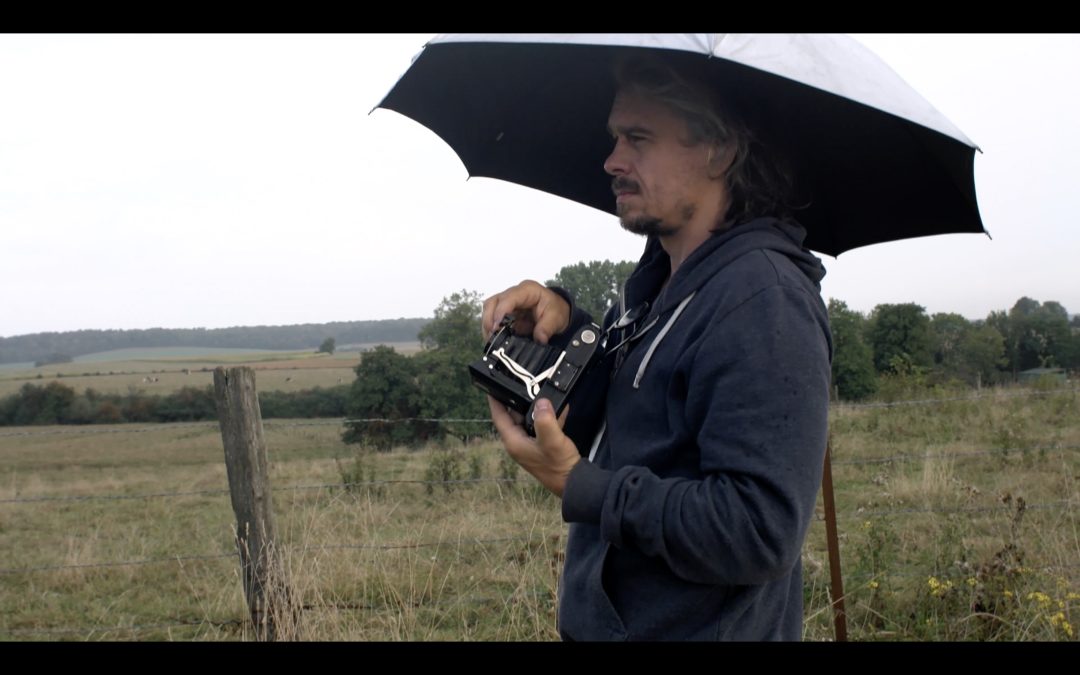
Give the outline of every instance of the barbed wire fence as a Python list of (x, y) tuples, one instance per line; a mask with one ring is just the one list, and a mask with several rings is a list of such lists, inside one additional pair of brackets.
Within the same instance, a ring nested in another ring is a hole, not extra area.
[[(844, 411), (915, 406), (962, 402), (1069, 395), (1080, 393), (1080, 387), (1061, 387), (1047, 390), (1027, 389), (1019, 391), (990, 390), (979, 394), (964, 396), (948, 396), (887, 402), (864, 403), (835, 401), (829, 405), (832, 411)], [(0, 430), (0, 437), (55, 435), (114, 434), (159, 432), (165, 429), (197, 428), (218, 429), (219, 422), (210, 421), (176, 422), (112, 425), (107, 428), (98, 428), (97, 424), (75, 425), (69, 429), (48, 428), (39, 430), (33, 429), (5, 432)], [(471, 423), (491, 425), (491, 420), (487, 418), (385, 417), (367, 417), (360, 418), (338, 417), (284, 422), (271, 419), (263, 420), (266, 429), (283, 428), (333, 426), (356, 423)]]
[[(0, 627), (0, 633), (16, 638), (34, 636), (80, 636), (85, 639), (121, 634), (178, 629), (203, 630), (207, 628), (241, 630), (248, 620), (233, 617), (216, 619), (164, 617), (161, 622), (40, 628)], [(0, 568), (0, 578), (65, 571), (173, 564), (196, 561), (237, 560), (236, 550), (229, 552), (198, 554), (183, 553), (162, 557)], [(915, 454), (897, 454), (881, 457), (834, 460), (833, 466), (852, 466), (936, 460), (954, 461), (1022, 453), (1076, 453), (1080, 446), (1052, 444), (1013, 448), (989, 448), (971, 451)], [(273, 492), (330, 491), (354, 488), (381, 488), (397, 486), (462, 486), (486, 484), (531, 484), (530, 479), (476, 478), (447, 480), (379, 480), (273, 486)], [(231, 492), (226, 489), (126, 494), (51, 494), (0, 499), (0, 505), (19, 505), (30, 507), (58, 502), (120, 501), (170, 499), (198, 496), (225, 496)], [(1062, 388), (1048, 391), (1032, 390), (982, 393), (971, 396), (894, 401), (886, 403), (833, 403), (832, 408), (842, 411), (879, 409), (1067, 394), (1075, 395), (1076, 388)], [(994, 515), (1014, 511), (1011, 505), (879, 509), (860, 509), (840, 515), (845, 521), (932, 514)], [(0, 432), (0, 437), (52, 435), (147, 433), (190, 428), (217, 428), (218, 421), (156, 424), (136, 427), (23, 430), (15, 432)], [(266, 429), (373, 423), (465, 423), (490, 424), (490, 420), (475, 418), (340, 418), (287, 422), (265, 421)], [(450, 544), (461, 545), (461, 540), (435, 540), (423, 542), (401, 542), (385, 544), (348, 543), (298, 547), (299, 551), (362, 551), (381, 552), (406, 549), (444, 547)], [(1025, 504), (1026, 510), (1055, 512), (1071, 516), (1077, 504), (1071, 499)], [(374, 610), (379, 607), (363, 602), (304, 605), (302, 609)], [(470, 542), (475, 545), (511, 543), (536, 543), (544, 537), (517, 536), (476, 539)], [(934, 574), (936, 570), (894, 570), (888, 576), (916, 578)], [(1040, 566), (1035, 568), (1044, 571), (1065, 571), (1080, 568), (1078, 564)], [(850, 577), (849, 584), (860, 585), (878, 578), (875, 574)], [(475, 596), (463, 600), (478, 603), (497, 602), (497, 597)]]

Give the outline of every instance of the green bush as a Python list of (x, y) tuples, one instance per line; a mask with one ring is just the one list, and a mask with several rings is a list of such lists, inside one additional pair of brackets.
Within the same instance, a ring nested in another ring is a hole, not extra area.
[(432, 451), (424, 474), (425, 488), (428, 495), (433, 495), (436, 484), (440, 484), (447, 494), (452, 493), (457, 486), (455, 481), (462, 481), (462, 454), (459, 450), (437, 449)]

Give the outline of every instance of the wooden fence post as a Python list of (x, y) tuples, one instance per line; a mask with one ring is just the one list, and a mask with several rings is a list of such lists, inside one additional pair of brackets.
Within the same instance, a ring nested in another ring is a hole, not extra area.
[(293, 631), (298, 615), (292, 602), (275, 543), (275, 528), (268, 471), (267, 451), (263, 435), (261, 415), (256, 392), (254, 371), (249, 367), (218, 368), (214, 372), (215, 399), (223, 442), (232, 505), (237, 521), (237, 541), (246, 600), (258, 640), (273, 641), (282, 636), (282, 630)]
[(825, 452), (822, 488), (825, 512), (826, 534), (831, 581), (831, 594), (834, 613), (834, 628), (836, 641), (843, 642), (847, 641), (846, 622), (846, 614), (844, 606), (844, 597), (834, 493), (832, 481), (831, 458), (831, 432)]

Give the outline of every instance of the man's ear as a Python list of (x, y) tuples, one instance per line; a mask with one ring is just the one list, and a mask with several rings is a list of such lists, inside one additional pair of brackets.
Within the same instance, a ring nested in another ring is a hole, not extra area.
[(724, 177), (734, 161), (736, 149), (734, 143), (730, 143), (722, 146), (714, 144), (709, 147), (707, 157), (707, 168), (708, 174), (711, 179), (718, 179)]

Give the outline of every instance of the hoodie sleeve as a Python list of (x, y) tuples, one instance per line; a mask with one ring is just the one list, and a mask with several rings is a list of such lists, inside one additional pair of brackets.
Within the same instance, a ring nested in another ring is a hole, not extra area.
[(593, 321), (591, 315), (587, 312), (578, 307), (571, 293), (567, 290), (560, 287), (553, 286), (547, 288), (554, 292), (567, 302), (570, 308), (570, 318), (568, 326), (563, 332), (552, 337), (549, 344), (561, 348), (565, 348), (571, 338), (579, 328)]
[(626, 466), (610, 471), (583, 462), (569, 475), (562, 510), (566, 521), (599, 523), (603, 538), (620, 549), (628, 548), (661, 560), (680, 578), (699, 583), (734, 585), (758, 584), (787, 575), (798, 559), (820, 485), (827, 430), (830, 351), (827, 322), (820, 297), (798, 287), (775, 285), (762, 289), (727, 312), (711, 317), (702, 336), (686, 354), (676, 377), (685, 378), (685, 403), (657, 399), (657, 406), (683, 406), (683, 419), (690, 436), (673, 442), (672, 452), (693, 452), (700, 458), (697, 477), (661, 478), (644, 466)]

